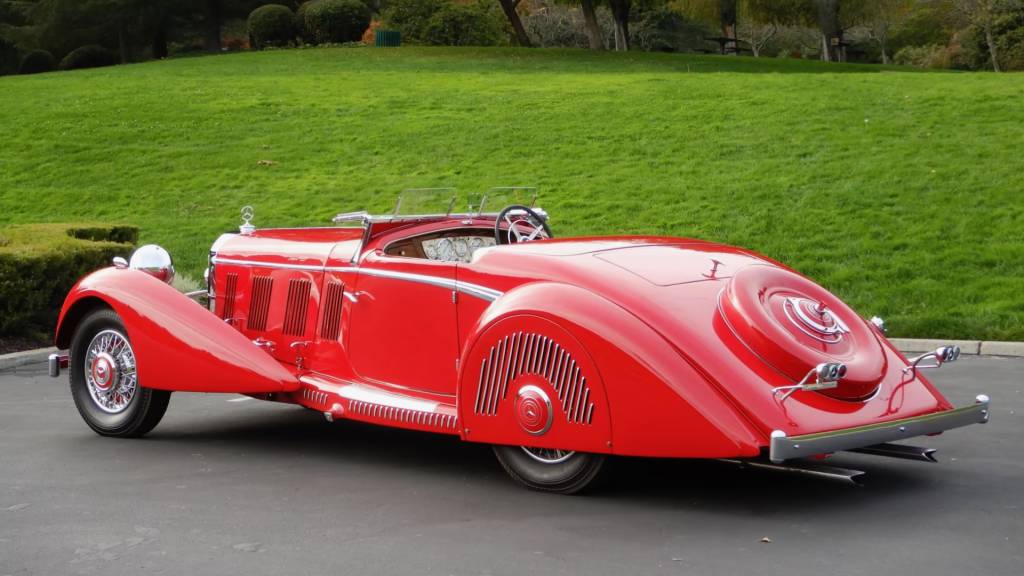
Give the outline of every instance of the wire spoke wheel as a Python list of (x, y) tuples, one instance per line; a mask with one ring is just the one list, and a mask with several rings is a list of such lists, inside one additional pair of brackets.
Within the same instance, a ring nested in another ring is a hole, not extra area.
[(546, 464), (556, 464), (564, 462), (573, 456), (577, 452), (554, 449), (535, 448), (523, 446), (521, 449), (532, 458), (541, 463)]
[(70, 347), (69, 375), (71, 392), (77, 409), (85, 422), (99, 435), (119, 437), (137, 437), (145, 434), (154, 428), (164, 415), (170, 398), (170, 391), (149, 389), (141, 385), (137, 370), (137, 359), (123, 321), (112, 309), (98, 308), (85, 315), (75, 328)]
[(109, 329), (97, 333), (89, 344), (84, 361), (84, 372), (86, 382), (91, 398), (100, 409), (108, 413), (115, 414), (122, 412), (129, 406), (138, 389), (138, 383), (134, 353), (126, 337), (118, 331)]
[(598, 476), (605, 459), (604, 455), (567, 450), (521, 446), (493, 446), (494, 452), (502, 466), (513, 480), (528, 488), (540, 491), (564, 494), (573, 494), (585, 489)]

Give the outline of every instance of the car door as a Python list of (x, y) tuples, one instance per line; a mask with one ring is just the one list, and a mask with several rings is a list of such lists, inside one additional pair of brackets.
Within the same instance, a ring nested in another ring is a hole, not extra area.
[(353, 367), (361, 377), (416, 390), (444, 394), (455, 394), (457, 370), (457, 336), (455, 294), (455, 263), (423, 259), (388, 256), (379, 251), (371, 251), (364, 255), (358, 267), (348, 342)]

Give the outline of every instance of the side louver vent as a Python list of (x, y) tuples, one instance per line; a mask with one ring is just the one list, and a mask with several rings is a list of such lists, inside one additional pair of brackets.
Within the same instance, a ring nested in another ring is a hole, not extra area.
[(332, 281), (327, 284), (323, 302), (323, 312), (320, 330), (320, 337), (326, 340), (337, 340), (340, 335), (341, 316), (343, 301), (344, 283), (337, 281)]
[(221, 319), (229, 319), (234, 317), (238, 278), (238, 273), (226, 273), (225, 288), (221, 297), (223, 302), (221, 310)]
[(252, 287), (247, 326), (251, 330), (264, 331), (266, 328), (267, 319), (273, 284), (273, 278), (270, 276), (253, 275), (252, 280)]
[(283, 328), (283, 334), (294, 336), (303, 336), (305, 332), (311, 286), (311, 282), (307, 279), (292, 278), (289, 282), (284, 323)]
[(501, 401), (507, 397), (509, 383), (524, 374), (532, 374), (544, 378), (556, 392), (567, 422), (581, 424), (592, 424), (594, 408), (587, 379), (570, 353), (549, 338), (540, 334), (519, 332), (505, 337), (492, 346), (482, 362), (475, 404), (475, 413), (483, 415), (496, 415)]

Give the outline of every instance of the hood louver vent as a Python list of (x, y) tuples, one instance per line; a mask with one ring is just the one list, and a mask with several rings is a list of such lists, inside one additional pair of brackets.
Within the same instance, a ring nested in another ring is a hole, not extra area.
[(320, 331), (320, 337), (326, 340), (337, 340), (340, 334), (341, 317), (343, 302), (344, 283), (337, 281), (332, 281), (327, 284), (325, 292), (323, 307), (323, 313)]
[(267, 322), (269, 307), (273, 285), (273, 278), (269, 276), (254, 275), (252, 278), (252, 286), (247, 325), (250, 330), (265, 331)]
[(305, 335), (308, 308), (311, 286), (311, 282), (307, 279), (300, 279), (296, 278), (289, 281), (288, 291), (283, 329), (283, 335), (300, 336)]
[(222, 296), (223, 300), (221, 311), (221, 319), (230, 319), (234, 317), (238, 278), (238, 273), (226, 273), (225, 288)]

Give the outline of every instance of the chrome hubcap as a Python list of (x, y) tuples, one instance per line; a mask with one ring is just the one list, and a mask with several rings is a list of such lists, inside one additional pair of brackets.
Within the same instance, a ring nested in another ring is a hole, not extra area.
[(104, 330), (95, 335), (87, 348), (84, 364), (84, 371), (87, 388), (94, 403), (102, 410), (109, 413), (118, 413), (126, 409), (134, 397), (138, 387), (134, 354), (125, 336), (116, 330)]
[(536, 448), (522, 446), (522, 450), (533, 459), (544, 464), (557, 464), (566, 461), (575, 454), (575, 451), (569, 451), (556, 449)]

